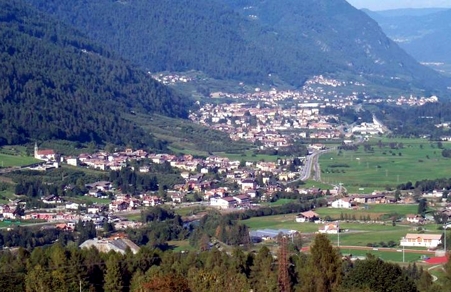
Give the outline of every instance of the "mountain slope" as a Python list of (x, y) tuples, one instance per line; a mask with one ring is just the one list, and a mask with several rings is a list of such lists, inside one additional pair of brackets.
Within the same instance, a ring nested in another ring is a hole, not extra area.
[(412, 87), (443, 87), (443, 84), (451, 84), (449, 80), (445, 81), (440, 75), (428, 68), (422, 66), (385, 35), (376, 22), (365, 14), (351, 6), (344, 0), (280, 0), (276, 1), (246, 0), (222, 0), (241, 13), (255, 19), (262, 24), (270, 27), (280, 32), (288, 34), (292, 38), (296, 40), (298, 44), (305, 44), (328, 53), (329, 58), (340, 61), (345, 69), (356, 74), (363, 74), (371, 81), (382, 84), (407, 88)]
[(376, 20), (387, 35), (397, 42), (401, 47), (418, 60), (422, 62), (442, 62), (451, 63), (451, 56), (449, 53), (451, 50), (451, 36), (449, 32), (451, 29), (451, 9), (431, 13), (415, 15), (399, 15), (391, 16), (385, 12), (378, 12), (366, 11), (366, 13)]
[(355, 9), (343, 0), (264, 0), (199, 0), (195, 1), (183, 0), (86, 1), (80, 0), (27, 0), (41, 10), (55, 15), (139, 65), (151, 71), (185, 71), (191, 69), (202, 71), (215, 78), (219, 78), (271, 83), (275, 75), (291, 85), (299, 86), (309, 77), (317, 74), (360, 75), (372, 82), (387, 86), (408, 89), (414, 87), (431, 90), (446, 88), (448, 81), (434, 71), (420, 65), (384, 35), (376, 23), (365, 14)]
[(170, 116), (186, 116), (186, 110), (182, 98), (152, 79), (146, 74), (136, 69), (86, 38), (78, 32), (44, 15), (20, 1), (14, 0), (0, 0), (0, 91), (0, 145), (22, 143), (31, 140), (65, 139), (82, 142), (93, 141), (97, 143), (109, 142), (117, 144), (149, 145), (156, 142), (141, 129), (122, 118), (121, 114), (134, 110), (145, 113), (158, 113)]

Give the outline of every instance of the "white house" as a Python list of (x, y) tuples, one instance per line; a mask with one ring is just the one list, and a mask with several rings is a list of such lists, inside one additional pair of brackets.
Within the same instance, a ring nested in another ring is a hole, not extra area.
[(66, 203), (65, 208), (69, 210), (78, 210), (79, 208), (79, 204), (77, 203)]
[(319, 219), (319, 214), (313, 211), (308, 211), (301, 213), (297, 215), (295, 220), (300, 223), (307, 222), (312, 222)]
[(323, 226), (319, 228), (318, 232), (320, 233), (331, 234), (338, 234), (339, 232), (339, 228), (338, 224), (334, 223), (328, 223)]
[(241, 181), (241, 189), (244, 190), (254, 190), (256, 187), (256, 183), (254, 179), (245, 179)]
[(236, 203), (242, 204), (246, 204), (250, 203), (250, 196), (246, 194), (240, 194), (242, 195), (237, 195), (232, 197), (238, 202)]
[(342, 198), (332, 202), (331, 205), (334, 208), (350, 208), (352, 207), (351, 202), (352, 201), (348, 198)]
[(211, 198), (210, 201), (210, 205), (218, 208), (221, 209), (233, 208), (238, 202), (232, 197), (224, 197), (222, 198)]
[(79, 165), (79, 161), (78, 157), (68, 157), (67, 156), (66, 161), (68, 165), (77, 166)]
[(410, 247), (417, 247), (436, 248), (441, 242), (442, 234), (406, 234), (406, 236), (401, 239), (400, 244), (401, 246)]
[(406, 221), (410, 222), (411, 223), (420, 223), (424, 221), (423, 217), (419, 215), (412, 214), (408, 214), (407, 216), (406, 214)]

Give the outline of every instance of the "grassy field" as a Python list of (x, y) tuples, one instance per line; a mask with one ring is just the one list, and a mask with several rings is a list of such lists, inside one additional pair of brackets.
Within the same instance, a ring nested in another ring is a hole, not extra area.
[(175, 251), (186, 251), (195, 250), (195, 248), (190, 245), (189, 244), (188, 240), (184, 240), (180, 241), (168, 241), (168, 245)]
[(18, 156), (0, 153), (0, 167), (5, 167), (20, 166), (32, 164), (38, 162), (40, 161), (32, 157), (26, 156)]
[[(403, 253), (398, 251), (394, 252), (385, 251), (371, 250), (365, 251), (367, 250), (360, 250), (344, 248), (340, 248), (341, 253), (345, 255), (353, 254), (351, 255), (359, 257), (368, 255), (366, 254), (371, 254), (375, 256), (380, 258), (385, 261), (399, 262), (403, 262)], [(421, 256), (425, 254), (420, 251), (417, 253), (404, 253), (404, 262), (412, 262), (416, 261), (421, 260)]]
[(373, 219), (377, 219), (385, 214), (392, 214), (396, 213), (400, 215), (416, 214), (418, 210), (418, 205), (416, 204), (407, 205), (389, 204), (375, 204), (371, 205), (368, 205), (364, 208), (360, 209), (348, 209), (326, 208), (320, 208), (314, 211), (323, 217), (329, 216), (333, 219), (340, 219), (341, 214), (347, 214), (349, 218), (349, 216), (355, 216), (356, 219), (358, 219), (362, 216), (367, 217), (368, 215)]
[(304, 182), (306, 183), (300, 186), (302, 188), (320, 188), (323, 190), (331, 189), (334, 187), (329, 184), (324, 183), (312, 180), (308, 180)]
[(282, 205), (292, 202), (296, 201), (293, 199), (279, 199), (275, 202), (265, 203), (260, 204), (266, 206), (278, 206)]
[[(436, 142), (431, 143), (423, 139), (381, 139), (385, 146), (379, 148), (377, 140), (371, 141), (374, 152), (365, 152), (363, 145), (360, 146), (358, 151), (336, 151), (325, 154), (320, 157), (321, 172), (321, 177), (324, 182), (331, 183), (337, 183), (341, 182), (348, 190), (359, 189), (362, 191), (371, 191), (377, 188), (393, 187), (401, 183), (404, 183), (409, 181), (414, 182), (419, 180), (440, 178), (449, 176), (449, 166), (451, 159), (442, 157), (442, 149), (439, 149)], [(388, 143), (402, 143), (404, 147), (397, 149), (391, 149)], [(444, 148), (451, 148), (451, 143), (443, 143)]]
[[(414, 225), (400, 224), (393, 225), (388, 221), (384, 223), (352, 223), (340, 222), (340, 228), (345, 231), (340, 234), (340, 245), (359, 246), (366, 246), (369, 244), (375, 244), (380, 246), (382, 242), (386, 243), (392, 241), (398, 244), (400, 239), (408, 233), (417, 233), (417, 226)], [(316, 233), (321, 225), (313, 223), (299, 223), (295, 222), (296, 214), (288, 214), (284, 215), (280, 215), (250, 218), (241, 222), (253, 230), (260, 229), (283, 229), (296, 230), (302, 233), (307, 234)], [(395, 207), (390, 205), (387, 209), (382, 208), (388, 205), (377, 205), (365, 212), (364, 215), (376, 216), (380, 216), (384, 214), (395, 212), (399, 214), (416, 213), (412, 212), (414, 205), (402, 206)], [(324, 208), (320, 208), (315, 211), (322, 216), (330, 216), (339, 217), (342, 211), (345, 212), (354, 210), (348, 210)], [(441, 233), (434, 224), (424, 226), (426, 233), (440, 234)], [(329, 237), (334, 244), (338, 244), (338, 235), (329, 235)]]

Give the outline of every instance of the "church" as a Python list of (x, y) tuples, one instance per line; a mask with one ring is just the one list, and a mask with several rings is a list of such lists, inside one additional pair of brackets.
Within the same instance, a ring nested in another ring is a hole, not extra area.
[(44, 149), (40, 150), (38, 147), (37, 143), (35, 143), (34, 150), (34, 158), (41, 160), (49, 161), (53, 161), (56, 160), (56, 153), (51, 149)]

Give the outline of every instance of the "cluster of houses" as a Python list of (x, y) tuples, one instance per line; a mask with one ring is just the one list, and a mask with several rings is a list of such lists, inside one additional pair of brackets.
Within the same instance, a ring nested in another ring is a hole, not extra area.
[(374, 194), (360, 195), (351, 195), (347, 197), (335, 199), (329, 203), (332, 208), (341, 208), (348, 209), (356, 207), (359, 204), (385, 204), (396, 203), (397, 201), (393, 195), (387, 195), (383, 193), (372, 193)]
[[(312, 137), (310, 138), (339, 139), (341, 133), (336, 124), (328, 123), (330, 119), (338, 120), (338, 117), (329, 115), (320, 115), (320, 111), (319, 104), (315, 103), (307, 105), (305, 104), (296, 108), (284, 109), (276, 103), (266, 103), (262, 106), (251, 108), (247, 103), (234, 103), (232, 104), (207, 104), (197, 112), (190, 115), (191, 120), (197, 123), (228, 133), (232, 140), (238, 140), (243, 139), (254, 143), (258, 141), (263, 149), (285, 147), (291, 145), (294, 139)], [(296, 129), (305, 130), (293, 135), (282, 132), (290, 129)]]

